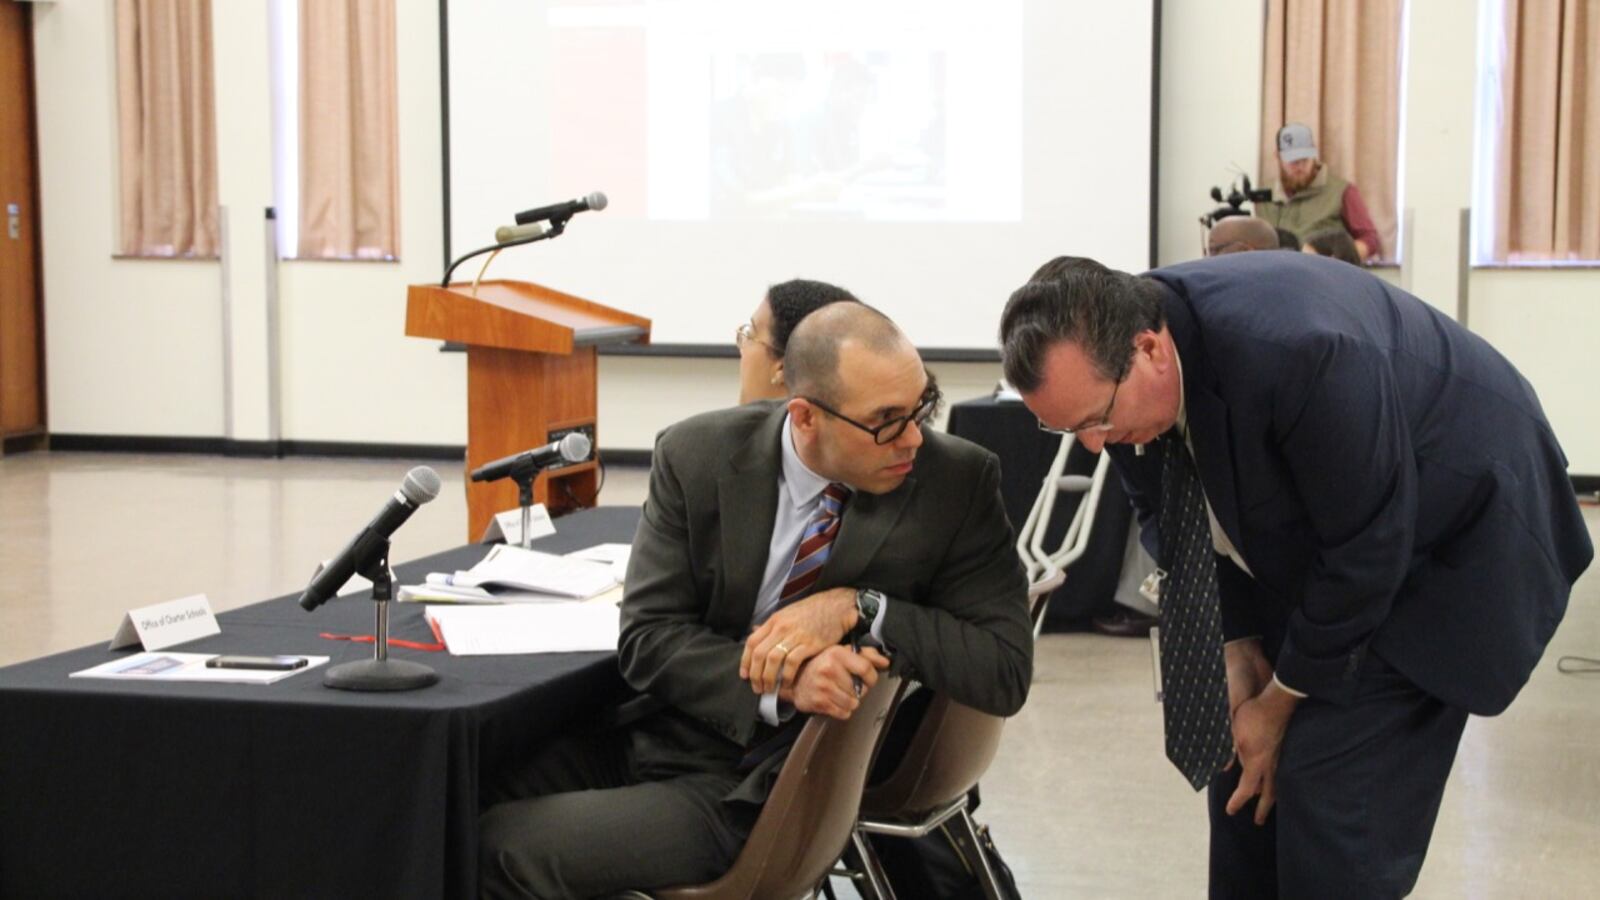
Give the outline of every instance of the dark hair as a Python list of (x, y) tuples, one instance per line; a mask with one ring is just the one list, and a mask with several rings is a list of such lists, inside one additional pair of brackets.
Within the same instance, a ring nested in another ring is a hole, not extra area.
[(1041, 267), (1033, 279), (1012, 294), (1002, 314), (1000, 336), (1003, 367), (1006, 378), (1019, 391), (1034, 391), (1042, 384), (1045, 355), (1056, 342), (1071, 341), (1083, 348), (1101, 376), (1118, 382), (1126, 376), (1134, 352), (1133, 339), (1140, 331), (1161, 329), (1165, 321), (1160, 287), (1148, 280), (1108, 268), (1090, 259), (1060, 256)]
[(1330, 257), (1358, 266), (1363, 264), (1354, 241), (1348, 233), (1341, 229), (1330, 229), (1315, 233), (1307, 238), (1305, 243), (1311, 247), (1318, 255)]
[(1285, 228), (1276, 227), (1280, 249), (1285, 249), (1299, 251), (1301, 246), (1301, 242), (1295, 233)]
[(843, 288), (824, 282), (802, 279), (793, 279), (773, 286), (767, 290), (766, 301), (772, 313), (771, 346), (774, 353), (779, 356), (783, 354), (791, 334), (800, 321), (815, 310), (834, 302), (861, 302), (852, 294)]

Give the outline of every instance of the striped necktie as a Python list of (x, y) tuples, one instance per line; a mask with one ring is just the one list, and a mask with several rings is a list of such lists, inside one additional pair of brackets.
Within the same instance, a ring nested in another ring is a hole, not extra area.
[(839, 483), (830, 483), (823, 491), (819, 509), (804, 531), (793, 562), (779, 595), (778, 608), (806, 596), (816, 583), (829, 556), (841, 524), (843, 508), (850, 495), (850, 489)]

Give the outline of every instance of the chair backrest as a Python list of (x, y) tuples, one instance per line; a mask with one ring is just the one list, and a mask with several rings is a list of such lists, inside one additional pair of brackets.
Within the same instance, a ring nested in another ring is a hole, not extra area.
[(869, 767), (891, 710), (900, 693), (901, 678), (884, 673), (848, 721), (840, 721), (824, 716), (813, 716), (796, 739), (750, 835), (734, 864), (723, 876), (710, 884), (651, 891), (658, 900), (776, 900), (806, 895), (823, 880), (848, 843), (857, 816)]
[(861, 816), (873, 819), (891, 819), (918, 815), (946, 805), (965, 794), (978, 782), (996, 755), (1005, 720), (957, 702), (937, 693), (928, 705), (926, 712), (900, 763), (886, 779), (868, 789), (861, 802)]

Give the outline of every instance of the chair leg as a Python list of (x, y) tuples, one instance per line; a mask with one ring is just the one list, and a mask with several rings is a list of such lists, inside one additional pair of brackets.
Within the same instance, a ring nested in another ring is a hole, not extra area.
[(855, 882), (856, 889), (863, 894), (864, 900), (895, 900), (895, 895), (877, 855), (866, 836), (860, 829), (852, 831), (851, 842), (862, 868), (863, 879)]
[(948, 823), (955, 827), (958, 847), (964, 854), (970, 856), (968, 860), (969, 865), (978, 876), (982, 890), (987, 900), (1003, 900), (999, 890), (997, 877), (987, 856), (983, 851), (975, 825), (968, 810), (964, 808)]

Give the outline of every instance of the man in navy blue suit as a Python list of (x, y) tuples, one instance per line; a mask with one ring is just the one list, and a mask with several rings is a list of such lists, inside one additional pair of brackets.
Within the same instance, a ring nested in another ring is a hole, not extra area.
[(1158, 560), (1163, 454), (1189, 453), (1203, 489), (1215, 566), (1235, 762), (1210, 779), (1212, 896), (1401, 897), (1415, 885), (1467, 715), (1499, 714), (1526, 682), (1565, 611), (1572, 584), (1592, 560), (1593, 548), (1566, 471), (1566, 460), (1529, 383), (1489, 344), (1414, 297), (1355, 267), (1299, 253), (1248, 253), (1212, 258), (1132, 276), (1077, 257), (1053, 260), (1012, 295), (1000, 325), (1005, 373), (1044, 427), (1075, 431), (1090, 450), (1107, 449), (1135, 501), (1148, 545)]

